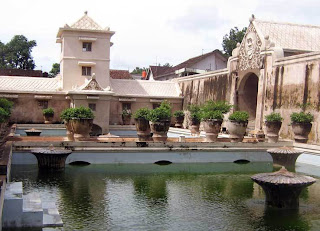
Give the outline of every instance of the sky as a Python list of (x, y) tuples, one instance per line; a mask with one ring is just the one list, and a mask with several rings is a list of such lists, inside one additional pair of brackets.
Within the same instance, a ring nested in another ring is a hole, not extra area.
[(36, 65), (36, 69), (50, 71), (53, 63), (59, 62), (60, 52), (60, 44), (56, 44), (56, 37), (59, 27), (63, 27), (66, 23), (71, 25), (84, 15), (84, 11), (88, 11), (88, 15), (102, 27), (107, 27), (116, 32), (111, 40), (114, 44), (111, 48), (111, 57), (110, 68), (115, 69), (132, 70), (136, 67), (146, 67), (150, 65), (170, 63), (176, 65), (192, 57), (218, 49), (222, 50), (222, 38), (235, 26), (241, 29), (249, 25), (249, 18), (253, 13), (257, 19), (304, 24), (320, 25), (320, 0), (306, 0), (302, 1), (288, 0), (183, 0), (94, 0), (87, 1), (79, 0), (57, 0), (53, 1), (41, 0), (2, 0), (0, 12), (0, 41), (4, 43), (10, 41), (13, 36), (21, 34), (25, 36), (30, 40), (36, 40), (37, 45), (32, 52)]

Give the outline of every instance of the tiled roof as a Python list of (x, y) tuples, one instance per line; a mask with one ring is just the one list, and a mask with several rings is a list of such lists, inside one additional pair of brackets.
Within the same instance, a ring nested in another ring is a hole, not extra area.
[(314, 51), (320, 51), (320, 39), (319, 41), (320, 33), (320, 27), (318, 26), (304, 25), (287, 23), (273, 22), (263, 21), (255, 19), (253, 22), (258, 32), (262, 33), (262, 39), (268, 35), (271, 42), (274, 42), (276, 47), (280, 47), (284, 49), (291, 50)]
[(79, 19), (78, 21), (71, 25), (71, 28), (77, 29), (94, 30), (103, 30), (103, 28), (99, 25), (91, 18), (87, 15), (87, 12), (85, 12), (84, 16)]
[(23, 92), (56, 92), (59, 86), (59, 78), (49, 78), (31, 77), (27, 77), (7, 76), (4, 76), (0, 77), (0, 91), (4, 91)]
[(125, 70), (111, 70), (110, 68), (110, 77), (113, 79), (132, 79), (131, 75), (130, 75), (129, 71)]
[(180, 91), (179, 87), (177, 83), (164, 81), (155, 81), (133, 80), (127, 80), (111, 79), (111, 86), (113, 91), (117, 95), (125, 96), (142, 97), (158, 97), (165, 98), (180, 97)]
[(154, 78), (157, 78), (159, 76), (165, 75), (165, 74), (174, 72), (175, 71), (173, 67), (161, 66), (150, 66), (150, 68), (152, 72)]

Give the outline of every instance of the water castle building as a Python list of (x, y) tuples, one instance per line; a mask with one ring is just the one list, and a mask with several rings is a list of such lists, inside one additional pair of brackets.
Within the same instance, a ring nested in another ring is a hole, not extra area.
[(281, 134), (282, 138), (292, 138), (293, 134), (290, 126), (290, 114), (295, 111), (305, 110), (312, 113), (315, 118), (309, 138), (309, 142), (320, 143), (319, 115), (320, 105), (320, 43), (319, 39), (320, 27), (315, 26), (263, 21), (251, 17), (249, 26), (242, 42), (237, 47), (227, 62), (227, 68), (176, 78), (170, 81), (154, 81), (119, 79), (110, 79), (110, 48), (112, 44), (111, 39), (114, 33), (108, 28), (103, 28), (94, 21), (86, 14), (71, 26), (67, 25), (59, 29), (57, 36), (57, 42), (61, 44), (61, 56), (60, 60), (61, 74), (54, 78), (42, 78), (7, 76), (0, 77), (0, 96), (13, 100), (15, 104), (10, 121), (18, 123), (43, 123), (41, 108), (52, 107), (55, 111), (55, 121), (59, 121), (59, 114), (65, 108), (83, 105), (93, 109), (96, 117), (94, 123), (101, 134), (107, 133), (110, 124), (121, 124), (121, 111), (125, 108), (134, 111), (142, 107), (152, 108), (165, 99), (170, 101), (173, 106), (173, 110), (186, 109), (189, 104), (201, 104), (210, 99), (215, 100), (225, 100), (234, 105), (236, 109), (249, 111), (250, 117), (249, 126), (251, 130), (259, 131), (264, 130), (264, 116), (273, 111), (279, 112), (284, 119)]

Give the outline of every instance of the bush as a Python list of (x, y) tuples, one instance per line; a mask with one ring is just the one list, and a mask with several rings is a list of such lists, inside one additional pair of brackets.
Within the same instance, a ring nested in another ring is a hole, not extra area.
[(157, 122), (166, 120), (170, 120), (171, 118), (171, 108), (170, 104), (166, 101), (163, 101), (158, 108), (156, 108), (152, 110), (151, 109), (148, 118), (148, 120), (152, 122)]
[(121, 114), (123, 115), (121, 116), (130, 116), (131, 118), (132, 113), (130, 109), (123, 109)]
[(188, 106), (188, 111), (190, 112), (190, 116), (192, 120), (200, 121), (201, 120), (201, 116), (200, 107), (197, 105), (192, 104)]
[(48, 116), (53, 116), (54, 115), (54, 111), (53, 108), (46, 108), (48, 109), (43, 109), (43, 111), (42, 109), (43, 115)]
[(176, 111), (175, 111), (173, 115), (175, 116), (173, 117), (179, 118), (184, 117), (184, 111), (180, 110)]
[(281, 113), (277, 113), (273, 112), (270, 114), (265, 116), (266, 121), (269, 122), (281, 122), (283, 119), (280, 114)]
[(6, 122), (9, 117), (10, 117), (10, 113), (4, 109), (0, 107), (0, 123)]
[(137, 119), (144, 119), (148, 120), (149, 112), (150, 114), (150, 109), (146, 108), (141, 108), (137, 110), (134, 114), (134, 118)]
[(247, 122), (249, 117), (249, 116), (248, 112), (244, 111), (237, 111), (233, 112), (229, 117), (229, 120), (231, 120), (239, 122)]
[(207, 111), (205, 112), (212, 111), (219, 111), (223, 113), (223, 114), (228, 113), (233, 106), (234, 105), (232, 105), (225, 101), (218, 101), (216, 102), (212, 100), (209, 100), (201, 107), (203, 111)]
[(4, 109), (5, 111), (9, 113), (9, 115), (10, 115), (12, 107), (13, 107), (13, 102), (10, 101), (4, 98), (0, 98), (0, 108)]
[(218, 120), (223, 120), (224, 116), (222, 112), (217, 110), (215, 111), (203, 111), (201, 114), (202, 121), (203, 120), (209, 120), (213, 119)]
[(60, 115), (60, 118), (63, 120), (68, 121), (72, 119), (93, 119), (94, 117), (94, 115), (91, 109), (81, 106), (80, 107), (72, 108), (65, 109)]
[(308, 123), (312, 122), (314, 118), (312, 114), (309, 112), (310, 113), (301, 112), (299, 113), (295, 112), (290, 115), (291, 119), (292, 122), (301, 123)]

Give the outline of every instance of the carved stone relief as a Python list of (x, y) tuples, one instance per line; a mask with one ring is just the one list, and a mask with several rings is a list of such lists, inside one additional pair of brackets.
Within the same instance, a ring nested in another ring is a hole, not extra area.
[(95, 79), (91, 79), (89, 82), (82, 90), (95, 90), (102, 91), (105, 90), (101, 87), (100, 86), (96, 80)]
[(262, 42), (257, 34), (255, 27), (251, 23), (247, 30), (246, 34), (240, 46), (239, 57), (239, 64), (238, 68), (241, 72), (242, 71), (249, 69), (257, 69), (261, 67), (261, 59), (260, 54)]

